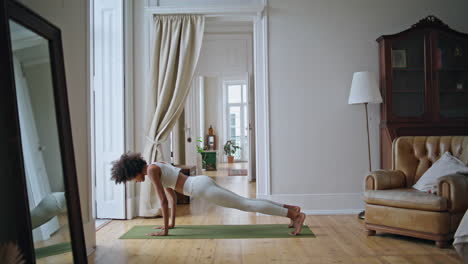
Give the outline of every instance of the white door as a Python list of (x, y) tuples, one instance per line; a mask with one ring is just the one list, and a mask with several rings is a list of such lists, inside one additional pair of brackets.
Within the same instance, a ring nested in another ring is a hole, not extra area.
[(94, 101), (95, 177), (96, 218), (104, 218), (125, 219), (125, 184), (116, 185), (111, 179), (111, 162), (119, 158), (125, 150), (124, 129), (124, 65), (123, 42), (123, 0), (95, 0), (94, 5), (94, 77), (93, 81), (94, 95)]
[(226, 140), (230, 140), (240, 147), (235, 154), (234, 157), (236, 161), (249, 161), (249, 115), (248, 92), (248, 77), (241, 80), (232, 80), (224, 81), (225, 97), (225, 108)]

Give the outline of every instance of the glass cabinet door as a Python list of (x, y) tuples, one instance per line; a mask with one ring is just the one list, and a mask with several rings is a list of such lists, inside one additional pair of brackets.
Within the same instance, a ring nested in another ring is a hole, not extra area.
[(422, 117), (425, 112), (425, 69), (425, 36), (424, 32), (420, 32), (392, 41), (391, 59), (392, 71), (392, 111), (394, 116), (406, 118), (413, 118)]
[(438, 88), (438, 95), (440, 116), (443, 118), (464, 118), (468, 117), (468, 39), (464, 38), (460, 38), (454, 35), (449, 35), (440, 31), (437, 38), (437, 44), (435, 52), (435, 56), (436, 80)]

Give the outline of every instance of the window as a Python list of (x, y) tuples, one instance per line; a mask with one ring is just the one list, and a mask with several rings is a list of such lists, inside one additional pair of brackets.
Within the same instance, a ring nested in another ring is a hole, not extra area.
[(225, 83), (226, 92), (227, 96), (226, 101), (226, 108), (227, 126), (226, 130), (228, 134), (226, 135), (228, 140), (234, 141), (236, 145), (242, 147), (235, 153), (235, 159), (241, 161), (248, 161), (248, 108), (247, 86), (246, 82), (242, 80), (243, 81), (230, 81)]

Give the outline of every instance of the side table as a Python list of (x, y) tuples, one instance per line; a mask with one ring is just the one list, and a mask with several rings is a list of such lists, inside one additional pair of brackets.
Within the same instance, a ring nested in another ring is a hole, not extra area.
[(200, 153), (202, 154), (202, 158), (205, 162), (205, 169), (208, 171), (216, 171), (217, 169), (217, 151), (208, 151), (210, 150)]

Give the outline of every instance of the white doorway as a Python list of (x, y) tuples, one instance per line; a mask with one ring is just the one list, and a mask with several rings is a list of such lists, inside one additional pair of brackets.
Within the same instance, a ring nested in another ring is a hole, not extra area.
[[(249, 181), (254, 181), (256, 176), (255, 149), (255, 124), (254, 69), (254, 49), (253, 44), (255, 23), (251, 18), (231, 16), (228, 20), (216, 17), (207, 17), (206, 22), (204, 36), (200, 57), (192, 86), (185, 109), (185, 142), (186, 161), (188, 165), (196, 165), (197, 161), (195, 157), (200, 156), (196, 151), (195, 140), (200, 138), (204, 141), (201, 145), (206, 146), (210, 127), (214, 132), (215, 149), (209, 148), (209, 157), (216, 156), (216, 166), (223, 170), (229, 170), (225, 174), (232, 176), (247, 176)], [(234, 154), (235, 164), (231, 165), (227, 164), (228, 159), (224, 152), (224, 147), (228, 139), (241, 148)], [(215, 173), (210, 170), (209, 174)], [(214, 168), (210, 165), (208, 169)]]
[[(125, 194), (125, 184), (116, 185), (111, 179), (111, 172), (112, 162), (120, 157), (125, 151), (125, 101), (124, 68), (124, 0), (96, 0), (91, 2), (93, 12), (91, 24), (92, 31), (91, 38), (91, 45), (92, 49), (91, 58), (93, 68), (91, 108), (92, 123), (93, 165), (93, 196), (94, 202), (93, 214), (96, 219), (126, 219)], [(103, 222), (96, 221), (97, 227)]]
[[(251, 133), (255, 133), (255, 141), (251, 142), (250, 146), (255, 146), (255, 151), (250, 151), (251, 157), (255, 157), (256, 187), (257, 197), (266, 198), (271, 194), (270, 175), (270, 152), (269, 107), (268, 58), (268, 13), (266, 1), (246, 1), (242, 3), (232, 2), (228, 5), (223, 1), (215, 2), (203, 0), (196, 3), (187, 4), (185, 3), (172, 3), (161, 1), (146, 1), (143, 22), (143, 29), (145, 38), (142, 52), (144, 58), (149, 58), (152, 34), (150, 30), (154, 15), (163, 14), (203, 14), (208, 19), (217, 19), (227, 21), (251, 21), (253, 29), (252, 39), (253, 53), (253, 73), (251, 77), (252, 89), (252, 101), (255, 102), (252, 106), (255, 108), (252, 112), (255, 117), (255, 123)], [(143, 74), (138, 74), (143, 80), (148, 78), (147, 73), (150, 67), (149, 60), (144, 59)], [(210, 75), (199, 74), (204, 77), (205, 88)], [(206, 89), (204, 89), (205, 96), (207, 93)], [(208, 124), (208, 120), (205, 120), (205, 124)], [(184, 129), (190, 129), (187, 125)], [(206, 39), (207, 35), (203, 37)]]

